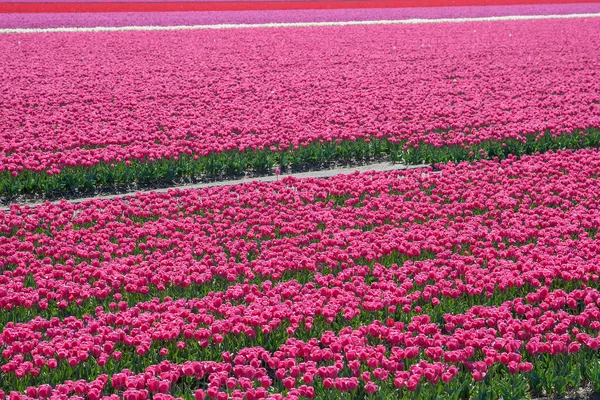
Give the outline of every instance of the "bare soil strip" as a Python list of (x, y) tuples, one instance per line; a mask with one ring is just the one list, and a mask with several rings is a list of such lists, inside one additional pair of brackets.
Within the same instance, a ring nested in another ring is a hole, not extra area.
[[(373, 171), (378, 172), (424, 168), (430, 166), (426, 164), (409, 165), (405, 164), (386, 162), (368, 164), (319, 170), (312, 170), (304, 172), (298, 172), (286, 173), (279, 175), (274, 174), (261, 176), (254, 176), (250, 175), (240, 178), (190, 184), (186, 184), (140, 190), (121, 191), (117, 189), (111, 188), (115, 193), (94, 195), (86, 197), (64, 198), (52, 200), (48, 203), (59, 203), (62, 201), (67, 201), (73, 203), (79, 203), (92, 200), (104, 200), (134, 196), (139, 193), (160, 192), (165, 192), (175, 189), (199, 189), (209, 187), (234, 185), (252, 182), (272, 182), (290, 176), (297, 178), (327, 178), (338, 175), (345, 174), (350, 174), (358, 171), (360, 173)], [(24, 197), (10, 202), (14, 204), (32, 206), (49, 202), (43, 199), (36, 199)], [(10, 209), (10, 204), (4, 204), (0, 206), (0, 210), (5, 211)]]

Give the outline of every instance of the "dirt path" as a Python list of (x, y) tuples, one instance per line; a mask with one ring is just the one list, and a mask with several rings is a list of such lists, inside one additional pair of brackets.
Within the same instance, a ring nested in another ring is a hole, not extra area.
[[(343, 174), (349, 174), (357, 171), (360, 172), (375, 171), (380, 172), (396, 170), (416, 169), (430, 166), (427, 164), (409, 165), (405, 164), (384, 162), (370, 164), (353, 166), (294, 173), (288, 173), (280, 175), (270, 175), (229, 180), (166, 187), (164, 188), (141, 190), (125, 192), (115, 194), (101, 195), (62, 200), (62, 199), (51, 201), (48, 203), (58, 203), (62, 201), (67, 201), (71, 203), (78, 203), (98, 199), (108, 199), (121, 198), (129, 196), (133, 196), (138, 193), (161, 192), (166, 192), (173, 189), (199, 189), (209, 187), (233, 185), (250, 182), (271, 182), (288, 176), (292, 176), (296, 178), (326, 178)], [(16, 204), (32, 206), (45, 203), (47, 201), (15, 201)], [(2, 205), (0, 210), (5, 211), (9, 209), (11, 205)]]

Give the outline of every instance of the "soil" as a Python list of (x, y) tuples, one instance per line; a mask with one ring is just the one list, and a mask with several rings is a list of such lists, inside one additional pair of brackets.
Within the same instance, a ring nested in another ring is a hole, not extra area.
[(572, 391), (563, 396), (547, 397), (539, 397), (531, 400), (600, 400), (600, 391), (594, 391), (592, 385), (588, 385), (581, 388)]
[[(275, 173), (275, 168), (265, 172), (250, 171), (240, 174), (230, 174), (208, 175), (193, 177), (181, 177), (174, 179), (149, 182), (136, 182), (128, 184), (119, 184), (100, 186), (90, 190), (79, 190), (59, 192), (39, 193), (26, 193), (13, 196), (0, 196), (0, 210), (9, 208), (9, 204), (32, 205), (48, 202), (57, 202), (63, 200), (78, 202), (98, 198), (111, 198), (132, 195), (138, 192), (161, 191), (178, 188), (184, 189), (237, 184), (256, 180), (267, 181), (273, 181), (279, 178)], [(280, 176), (315, 177), (327, 177), (339, 174), (350, 173), (355, 170), (366, 171), (370, 170), (383, 171), (424, 167), (428, 165), (416, 165), (394, 164), (382, 158), (357, 161), (334, 162), (315, 164), (302, 164), (287, 168), (282, 168)]]

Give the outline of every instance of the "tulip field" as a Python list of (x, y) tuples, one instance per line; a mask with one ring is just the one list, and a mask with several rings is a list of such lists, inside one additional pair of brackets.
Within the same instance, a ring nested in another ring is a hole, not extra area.
[[(600, 392), (600, 3), (538, 5), (542, 1), (498, 7), (342, 8), (318, 4), (319, 10), (283, 11), (294, 2), (277, 2), (275, 9), (256, 14), (243, 2), (190, 2), (186, 7), (231, 7), (229, 11), (75, 13), (69, 7), (102, 7), (102, 3), (87, 0), (47, 1), (48, 13), (28, 14), (35, 0), (0, 2), (0, 201), (8, 206), (0, 212), (0, 400), (250, 400), (551, 399), (587, 393), (589, 399)], [(82, 200), (83, 191), (127, 185), (171, 183), (277, 173), (273, 180), (134, 193)], [(373, 161), (394, 163), (392, 170), (302, 178), (287, 175), (292, 169), (367, 163)], [(112, 7), (175, 7), (178, 1), (131, 1), (112, 3)], [(32, 203), (39, 198), (76, 194), (54, 202)]]
[(600, 294), (598, 290), (600, 247), (597, 236), (600, 225), (600, 150), (568, 150), (508, 159), (444, 165), (437, 172), (430, 169), (343, 175), (326, 180), (285, 178), (277, 182), (143, 194), (116, 200), (95, 200), (78, 204), (64, 202), (31, 207), (14, 205), (0, 218), (0, 252), (4, 266), (0, 280), (2, 385), (14, 391), (10, 398), (164, 399), (173, 398), (364, 398), (515, 398), (561, 394), (588, 383), (600, 389)]
[(78, 191), (117, 183), (150, 182), (208, 175), (239, 174), (247, 171), (270, 172), (273, 168), (381, 158), (412, 164), (469, 160), (527, 154), (554, 149), (596, 147), (600, 142), (600, 28), (597, 19), (577, 19), (407, 25), (329, 26), (288, 28), (248, 29), (30, 33), (0, 35), (0, 46), (9, 57), (0, 58), (0, 92), (4, 98), (0, 126), (0, 195)]

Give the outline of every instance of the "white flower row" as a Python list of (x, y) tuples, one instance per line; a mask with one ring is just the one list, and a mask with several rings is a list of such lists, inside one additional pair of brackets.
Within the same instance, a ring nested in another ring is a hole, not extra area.
[(100, 32), (133, 31), (161, 31), (184, 30), (229, 29), (264, 28), (287, 28), (310, 27), (333, 26), (374, 25), (430, 24), (443, 23), (486, 22), (557, 19), (592, 18), (600, 18), (600, 13), (581, 13), (575, 14), (533, 15), (497, 16), (487, 17), (459, 18), (419, 19), (391, 20), (319, 22), (266, 23), (256, 24), (224, 24), (202, 25), (156, 26), (133, 26), (111, 27), (72, 27), (50, 28), (12, 28), (0, 29), (0, 34), (52, 33), (61, 32)]

